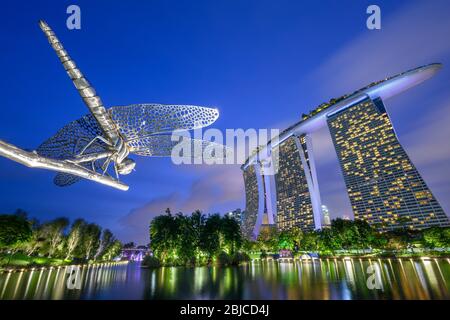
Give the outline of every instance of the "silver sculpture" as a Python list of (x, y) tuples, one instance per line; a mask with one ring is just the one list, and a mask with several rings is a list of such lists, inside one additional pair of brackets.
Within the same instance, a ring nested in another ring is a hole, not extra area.
[[(0, 140), (0, 155), (32, 168), (42, 168), (59, 172), (53, 182), (59, 186), (68, 186), (84, 178), (122, 190), (128, 190), (128, 186), (119, 180), (119, 176), (131, 173), (134, 169), (136, 163), (129, 157), (130, 153), (143, 156), (170, 156), (172, 148), (177, 144), (182, 143), (185, 147), (195, 151), (190, 154), (191, 157), (201, 157), (205, 148), (209, 147), (222, 149), (224, 156), (228, 150), (223, 146), (215, 143), (201, 140), (190, 139), (180, 133), (178, 141), (173, 141), (172, 136), (176, 136), (176, 132), (186, 130), (196, 129), (211, 125), (217, 120), (219, 113), (217, 109), (196, 106), (182, 105), (142, 104), (124, 106), (118, 106), (106, 109), (95, 90), (77, 67), (51, 29), (43, 20), (38, 23), (91, 113), (64, 126), (53, 136), (40, 145), (35, 151), (29, 152)], [(108, 172), (111, 164), (116, 177)]]

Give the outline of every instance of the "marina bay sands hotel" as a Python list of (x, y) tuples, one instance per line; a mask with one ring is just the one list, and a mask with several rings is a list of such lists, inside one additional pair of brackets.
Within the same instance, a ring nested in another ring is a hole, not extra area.
[[(308, 114), (304, 114), (301, 120), (280, 133), (278, 139), (271, 141), (247, 159), (242, 167), (246, 194), (246, 207), (243, 225), (244, 232), (250, 237), (256, 238), (262, 224), (276, 225), (278, 230), (288, 230), (295, 225), (304, 231), (319, 230), (322, 225), (322, 206), (311, 137), (311, 133), (324, 126), (328, 126), (341, 168), (355, 219), (363, 219), (383, 231), (405, 226), (418, 229), (435, 226), (450, 226), (449, 219), (405, 151), (398, 139), (385, 107), (384, 101), (432, 77), (443, 66), (439, 64), (429, 64), (371, 84), (353, 93), (324, 103)], [(272, 162), (275, 153), (278, 157), (278, 171), (274, 174), (264, 174)], [(272, 151), (278, 148), (277, 153)]]

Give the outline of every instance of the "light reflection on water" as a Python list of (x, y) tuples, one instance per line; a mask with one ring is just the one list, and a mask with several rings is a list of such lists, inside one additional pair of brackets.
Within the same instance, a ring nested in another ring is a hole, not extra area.
[[(270, 261), (264, 262), (254, 262), (238, 267), (200, 267), (194, 268), (168, 267), (157, 269), (144, 269), (134, 263), (117, 265), (83, 266), (81, 270), (82, 290), (69, 290), (66, 286), (67, 277), (66, 268), (41, 269), (0, 274), (0, 299), (295, 299), (450, 299), (450, 263), (448, 259), (354, 259), (320, 259), (285, 262)], [(366, 284), (369, 276), (366, 271), (370, 266), (379, 285), (379, 289), (369, 289)]]

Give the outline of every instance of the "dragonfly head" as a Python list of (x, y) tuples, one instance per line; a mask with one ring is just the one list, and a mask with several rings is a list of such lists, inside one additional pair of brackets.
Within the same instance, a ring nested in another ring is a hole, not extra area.
[(123, 162), (117, 163), (116, 164), (117, 172), (122, 175), (126, 175), (131, 173), (134, 169), (136, 164), (135, 161), (129, 158), (127, 158), (122, 161)]

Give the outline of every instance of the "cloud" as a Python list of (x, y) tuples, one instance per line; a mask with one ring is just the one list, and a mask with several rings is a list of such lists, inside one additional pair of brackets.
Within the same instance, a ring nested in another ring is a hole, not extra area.
[(416, 165), (425, 166), (435, 165), (441, 162), (447, 162), (450, 158), (450, 149), (448, 145), (450, 137), (450, 95), (445, 100), (441, 102), (433, 111), (425, 114), (420, 118), (420, 122), (410, 131), (402, 137), (403, 144), (408, 145), (408, 150)]
[(450, 99), (450, 94), (446, 97), (441, 97), (439, 102), (434, 110), (424, 115), (412, 129), (402, 136), (400, 140), (407, 150), (408, 154), (426, 182), (440, 202), (447, 214), (450, 212), (450, 201), (448, 197), (450, 190), (450, 148), (448, 147), (450, 136)]
[(373, 31), (365, 30), (360, 36), (337, 51), (314, 71), (307, 79), (328, 95), (332, 94), (338, 95), (350, 92), (371, 82), (420, 65), (438, 61), (450, 53), (450, 43), (448, 39), (448, 33), (450, 29), (450, 19), (448, 10), (438, 10), (442, 6), (446, 7), (449, 3), (436, 1), (424, 1), (414, 4), (409, 4), (396, 14), (384, 20), (380, 31)]

